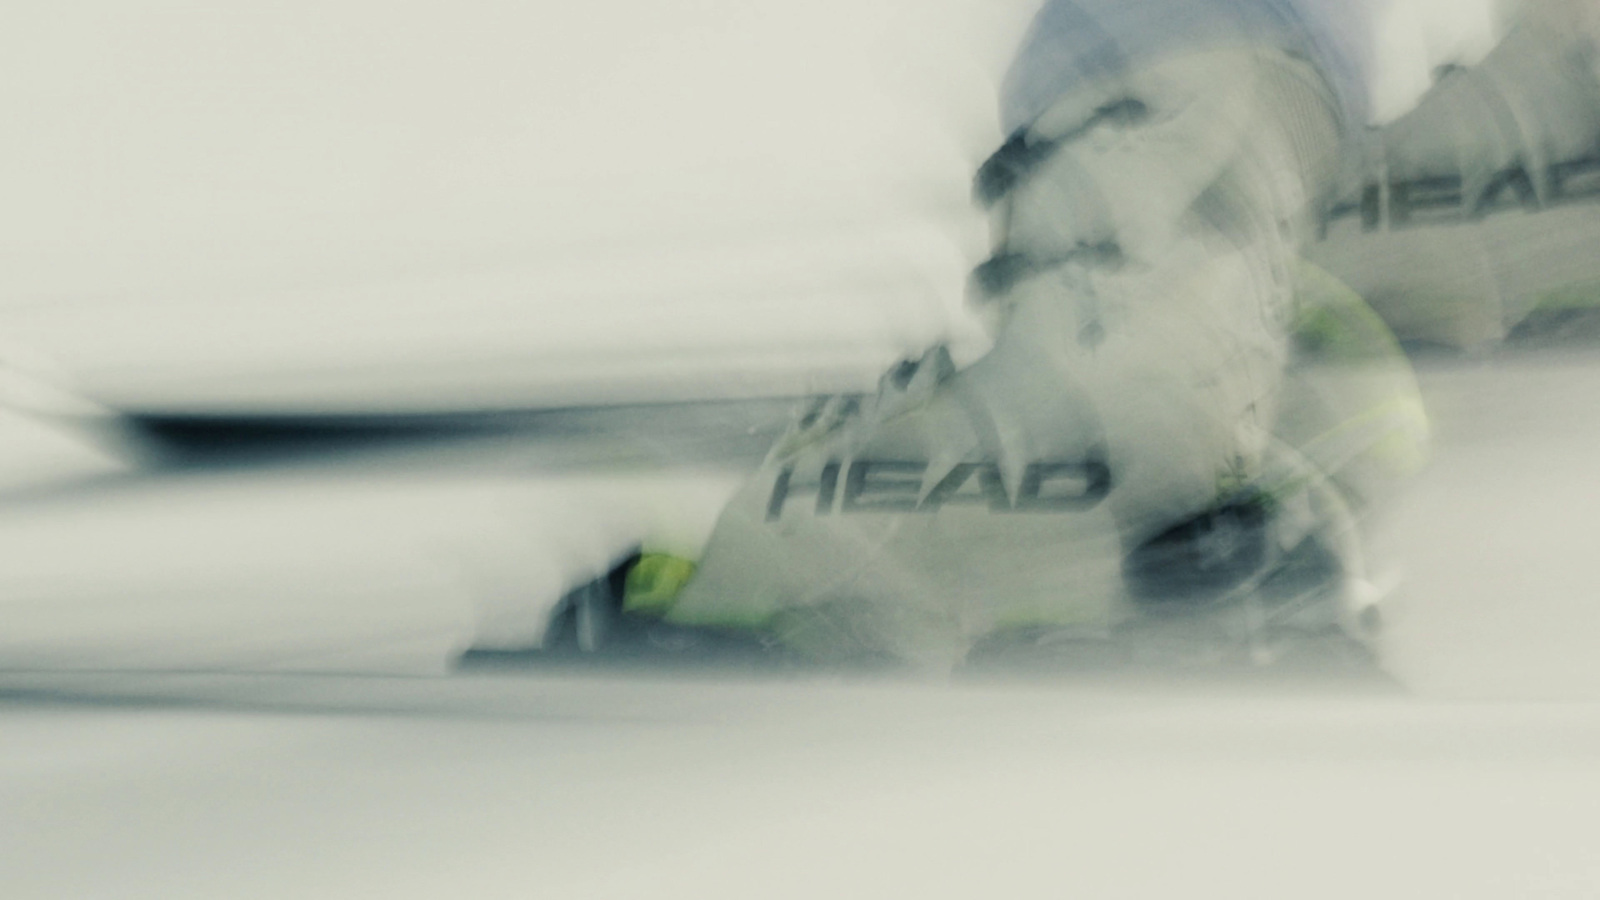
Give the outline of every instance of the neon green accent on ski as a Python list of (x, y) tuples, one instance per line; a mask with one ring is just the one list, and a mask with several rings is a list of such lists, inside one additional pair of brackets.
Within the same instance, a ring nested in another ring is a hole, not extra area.
[(684, 558), (662, 554), (645, 554), (628, 573), (625, 584), (623, 607), (627, 612), (658, 616), (663, 615), (671, 608), (697, 569), (696, 563)]
[[(1416, 474), (1426, 463), (1430, 429), (1428, 416), (1408, 360), (1388, 324), (1354, 290), (1315, 265), (1301, 261), (1295, 272), (1297, 311), (1293, 332), (1302, 365), (1348, 372), (1349, 391), (1358, 391), (1358, 381), (1370, 376), (1370, 390), (1360, 390), (1365, 403), (1357, 408), (1346, 408), (1343, 418), (1317, 433), (1295, 435), (1295, 448), (1337, 480), (1351, 467), (1375, 466), (1389, 478), (1400, 479)], [(1299, 477), (1260, 487), (1270, 498), (1284, 498), (1307, 487)]]
[(1319, 359), (1330, 361), (1347, 361), (1403, 358), (1404, 354), (1399, 342), (1383, 319), (1352, 289), (1326, 271), (1308, 262), (1300, 261), (1294, 273), (1295, 291), (1298, 303), (1297, 313), (1292, 332), (1301, 350)]

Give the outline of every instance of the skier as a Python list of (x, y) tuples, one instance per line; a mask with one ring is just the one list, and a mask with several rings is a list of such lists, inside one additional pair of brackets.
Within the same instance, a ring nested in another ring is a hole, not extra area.
[[(821, 658), (887, 658), (944, 671), (990, 646), (1117, 647), (1136, 656), (1269, 661), (1325, 638), (1369, 646), (1382, 624), (1364, 542), (1364, 518), (1422, 463), (1427, 429), (1414, 380), (1393, 336), (1361, 298), (1302, 255), (1348, 212), (1350, 186), (1364, 183), (1371, 9), (1346, 0), (1051, 0), (1037, 16), (1004, 83), (1000, 105), (1008, 139), (976, 175), (975, 197), (990, 213), (993, 253), (973, 274), (973, 295), (993, 321), (993, 349), (961, 371), (942, 347), (890, 371), (875, 397), (825, 399), (807, 411), (723, 514), (698, 573), (665, 616), (680, 625), (757, 628)], [(1549, 107), (1550, 125), (1520, 132), (1547, 148), (1550, 136), (1570, 137), (1578, 159), (1600, 133), (1564, 113), (1596, 111), (1593, 69), (1544, 81), (1519, 74), (1537, 39), (1570, 25), (1562, 44), (1592, 64), (1593, 7), (1560, 0), (1541, 6), (1486, 66)], [(1450, 100), (1431, 97), (1396, 128), (1388, 154), (1428, 173), (1445, 127), (1416, 125)], [(1526, 155), (1491, 131), (1470, 175), (1478, 184)]]

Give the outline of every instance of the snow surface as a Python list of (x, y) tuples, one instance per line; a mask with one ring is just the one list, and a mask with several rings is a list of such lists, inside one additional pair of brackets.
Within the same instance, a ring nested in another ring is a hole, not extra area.
[(281, 679), (46, 681), (8, 678), (0, 747), (0, 799), (5, 808), (0, 881), (8, 897), (589, 897), (736, 898), (1048, 896), (1246, 898), (1593, 896), (1600, 887), (1600, 852), (1593, 846), (1593, 811), (1600, 800), (1600, 716), (1592, 705), (1495, 706), (1349, 696), (1074, 689), (1063, 685), (945, 687), (867, 683), (584, 678), (508, 674), (421, 681)]

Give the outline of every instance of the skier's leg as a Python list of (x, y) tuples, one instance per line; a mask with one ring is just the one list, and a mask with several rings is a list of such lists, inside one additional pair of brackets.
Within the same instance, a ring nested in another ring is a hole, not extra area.
[[(842, 401), (815, 411), (774, 452), (767, 466), (725, 512), (699, 574), (670, 615), (683, 622), (766, 625), (811, 641), (893, 655), (932, 666), (953, 665), (979, 635), (1022, 623), (1110, 625), (1126, 614), (1125, 553), (1178, 524), (1234, 503), (1264, 466), (1289, 347), (1295, 248), (1338, 135), (1334, 107), (1314, 70), (1283, 53), (1245, 48), (1193, 55), (1079, 88), (1041, 115), (980, 173), (979, 190), (995, 210), (996, 254), (975, 279), (994, 315), (996, 339), (991, 353), (959, 373), (939, 351), (887, 375), (878, 397), (853, 405)], [(1227, 563), (1240, 549), (1224, 547), (1202, 564)]]

